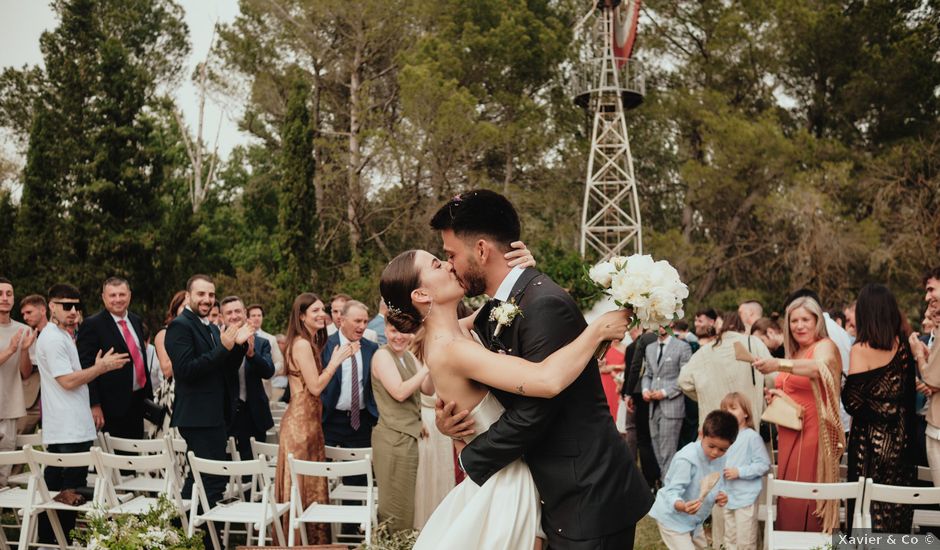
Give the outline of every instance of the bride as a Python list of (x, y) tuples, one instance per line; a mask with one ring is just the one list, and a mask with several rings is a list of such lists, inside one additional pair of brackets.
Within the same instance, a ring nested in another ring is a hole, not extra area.
[[(524, 395), (545, 398), (555, 397), (577, 378), (601, 342), (623, 337), (628, 324), (628, 312), (617, 311), (604, 314), (588, 326), (580, 336), (539, 363), (533, 363), (519, 357), (491, 352), (474, 341), (470, 332), (474, 317), (458, 320), (457, 307), (465, 292), (454, 273), (453, 266), (422, 250), (411, 250), (401, 254), (391, 261), (383, 272), (380, 286), (382, 295), (389, 309), (387, 320), (401, 332), (414, 333), (422, 326), (427, 330), (420, 353), (425, 357), (438, 395), (446, 401), (456, 401), (457, 410), (469, 410), (478, 436), (499, 418), (504, 409), (489, 391), (489, 387)], [(540, 548), (541, 540), (539, 499), (530, 471), (520, 458), (478, 486), (468, 478), (452, 490), (434, 512), (419, 537), (414, 549), (503, 549)]]

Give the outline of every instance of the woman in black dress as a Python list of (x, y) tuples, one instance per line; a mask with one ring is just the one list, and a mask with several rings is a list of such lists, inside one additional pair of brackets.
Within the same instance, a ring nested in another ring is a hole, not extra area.
[[(916, 468), (913, 455), (915, 367), (907, 341), (907, 331), (895, 298), (884, 285), (868, 284), (859, 293), (856, 311), (857, 339), (850, 352), (850, 368), (842, 394), (842, 400), (846, 410), (853, 418), (848, 446), (848, 480), (853, 481), (863, 477), (872, 478), (875, 483), (899, 486), (910, 486), (914, 484)], [(912, 506), (873, 502), (871, 506), (873, 532), (904, 533), (910, 532), (913, 514)], [(847, 517), (851, 521), (851, 509)]]

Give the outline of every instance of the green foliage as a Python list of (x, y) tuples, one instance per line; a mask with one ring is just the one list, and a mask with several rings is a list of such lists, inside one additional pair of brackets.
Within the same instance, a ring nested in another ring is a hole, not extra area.
[(86, 527), (73, 530), (72, 535), (76, 542), (89, 549), (104, 550), (202, 550), (204, 546), (201, 530), (192, 537), (187, 537), (183, 529), (172, 524), (178, 517), (176, 506), (162, 495), (155, 504), (142, 514), (138, 515), (125, 514), (114, 516), (108, 516), (99, 510), (88, 514), (88, 523)]
[(532, 248), (538, 263), (537, 268), (550, 277), (560, 286), (569, 292), (582, 309), (589, 309), (599, 296), (598, 290), (592, 282), (585, 277), (585, 262), (576, 251), (554, 245), (547, 241), (542, 241)]

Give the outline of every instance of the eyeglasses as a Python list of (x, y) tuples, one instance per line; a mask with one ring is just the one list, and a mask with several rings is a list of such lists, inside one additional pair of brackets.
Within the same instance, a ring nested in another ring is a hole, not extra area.
[(54, 301), (51, 303), (57, 304), (65, 311), (74, 311), (72, 310), (80, 311), (82, 310), (82, 306), (80, 302), (68, 302)]

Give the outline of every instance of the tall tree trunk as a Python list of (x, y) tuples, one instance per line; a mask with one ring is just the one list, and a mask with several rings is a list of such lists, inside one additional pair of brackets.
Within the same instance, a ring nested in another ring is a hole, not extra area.
[(354, 266), (358, 264), (359, 254), (359, 242), (361, 237), (358, 225), (357, 212), (361, 196), (360, 166), (362, 159), (360, 137), (359, 133), (362, 113), (360, 93), (361, 83), (359, 71), (363, 61), (362, 41), (358, 40), (355, 46), (355, 51), (350, 73), (350, 102), (349, 106), (350, 120), (349, 124), (350, 128), (348, 147), (349, 156), (347, 170), (347, 188), (348, 192), (347, 213), (347, 221), (349, 236), (349, 243), (351, 258)]

